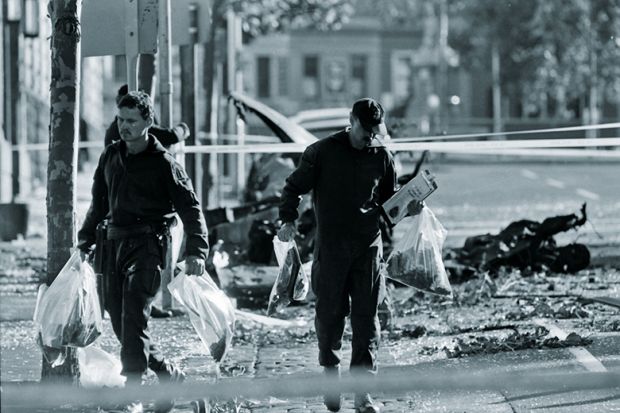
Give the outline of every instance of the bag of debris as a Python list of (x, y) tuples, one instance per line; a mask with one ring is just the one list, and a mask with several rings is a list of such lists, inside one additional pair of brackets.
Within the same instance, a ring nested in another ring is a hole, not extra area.
[(81, 261), (79, 251), (76, 250), (47, 290), (42, 289), (35, 311), (34, 319), (38, 334), (37, 341), (42, 347), (49, 347), (58, 349), (64, 346), (77, 347), (85, 347), (94, 342), (102, 332), (102, 316), (97, 291), (96, 276), (91, 266), (87, 263)]
[(419, 215), (406, 218), (400, 223), (411, 226), (390, 255), (387, 262), (387, 276), (406, 285), (428, 292), (444, 296), (452, 296), (452, 291), (442, 258), (442, 249), (447, 233), (443, 226), (428, 207), (424, 207)]
[(186, 275), (184, 263), (178, 264), (182, 271), (169, 283), (168, 288), (174, 298), (180, 302), (188, 311), (191, 322), (199, 337), (217, 364), (222, 360), (231, 346), (235, 323), (235, 310), (230, 300), (223, 291), (219, 289), (206, 271), (200, 276)]
[(80, 386), (84, 388), (123, 387), (127, 378), (121, 374), (122, 366), (120, 359), (101, 349), (93, 346), (86, 347), (77, 349), (77, 355), (80, 373), (79, 378)]
[(295, 241), (281, 242), (276, 235), (273, 240), (274, 249), (279, 268), (279, 272), (271, 292), (269, 301), (267, 314), (271, 315), (290, 304), (293, 301), (305, 300), (309, 290), (309, 279), (304, 270), (302, 264), (298, 249)]

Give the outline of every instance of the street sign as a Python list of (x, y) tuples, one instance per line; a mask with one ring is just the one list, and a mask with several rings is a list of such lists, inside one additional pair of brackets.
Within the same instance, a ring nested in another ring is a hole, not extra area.
[[(83, 0), (81, 22), (81, 44), (83, 57), (115, 55), (127, 55), (128, 43), (137, 43), (137, 50), (133, 47), (128, 47), (142, 54), (153, 54), (157, 52), (158, 8), (158, 0)], [(174, 0), (174, 6), (171, 11), (171, 41), (173, 45), (180, 45), (191, 44), (193, 36), (190, 28), (197, 27), (197, 43), (204, 43), (208, 41), (208, 37), (210, 22), (210, 0)]]
[[(154, 54), (157, 49), (157, 0), (83, 0), (82, 7), (81, 26), (82, 42), (82, 57), (114, 55), (126, 55), (126, 27), (128, 30), (127, 35), (133, 37), (137, 43), (137, 53)], [(133, 8), (137, 8), (137, 21), (132, 21), (131, 15), (136, 16), (135, 12), (131, 13)], [(137, 30), (132, 30), (132, 26)]]

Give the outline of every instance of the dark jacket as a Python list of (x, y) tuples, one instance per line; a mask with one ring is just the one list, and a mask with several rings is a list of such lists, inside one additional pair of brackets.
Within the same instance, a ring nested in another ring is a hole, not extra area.
[(347, 130), (343, 130), (311, 145), (304, 151), (297, 169), (288, 177), (281, 196), (280, 217), (283, 222), (292, 222), (298, 218), (298, 208), (301, 196), (313, 190), (313, 201), (316, 214), (319, 240), (325, 237), (340, 239), (357, 237), (363, 238), (376, 236), (379, 231), (379, 223), (380, 211), (378, 207), (396, 192), (396, 175), (393, 157), (377, 139), (373, 140), (372, 145), (361, 150), (351, 147)]
[[(180, 135), (182, 129), (165, 128), (155, 124), (149, 128), (148, 133), (156, 138), (163, 146), (168, 147), (174, 144), (178, 143), (184, 139), (184, 136)], [(120, 141), (121, 137), (118, 128), (117, 117), (114, 120), (106, 130), (104, 141), (104, 145), (107, 146), (116, 141)]]
[(139, 154), (133, 155), (127, 153), (125, 142), (119, 141), (107, 146), (100, 158), (94, 177), (92, 189), (92, 200), (84, 222), (78, 234), (78, 247), (85, 252), (95, 243), (95, 232), (97, 224), (107, 217), (111, 225), (122, 227), (144, 224), (159, 225), (173, 220), (174, 212), (178, 213), (184, 225), (184, 230), (187, 235), (186, 254), (207, 258), (208, 251), (207, 230), (204, 217), (190, 181), (185, 171), (151, 134), (147, 149)]

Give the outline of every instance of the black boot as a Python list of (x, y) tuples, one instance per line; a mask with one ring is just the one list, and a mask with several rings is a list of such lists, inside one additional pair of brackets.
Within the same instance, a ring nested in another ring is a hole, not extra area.
[[(338, 392), (331, 392), (324, 395), (324, 403), (327, 409), (333, 412), (337, 412), (340, 410), (342, 403), (342, 395)], [(335, 378), (339, 380), (340, 378), (340, 369), (339, 364), (335, 366), (324, 366), (324, 373), (328, 378), (333, 379)]]
[[(165, 361), (154, 370), (159, 380), (159, 384), (178, 384), (183, 383), (185, 379), (185, 375), (180, 368), (167, 361)], [(174, 406), (174, 400), (156, 400), (154, 408), (155, 413), (167, 413), (171, 411)]]

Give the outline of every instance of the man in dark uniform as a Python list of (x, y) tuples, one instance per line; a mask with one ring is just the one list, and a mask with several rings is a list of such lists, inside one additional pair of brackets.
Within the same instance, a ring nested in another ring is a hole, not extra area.
[[(315, 143), (307, 147), (296, 170), (287, 179), (281, 196), (280, 215), (283, 225), (277, 235), (283, 242), (293, 239), (296, 232), (295, 220), (299, 217), (298, 208), (302, 195), (312, 191), (317, 224), (312, 275), (312, 288), (317, 298), (315, 320), (319, 351), (319, 362), (328, 376), (340, 377), (340, 352), (346, 316), (350, 313), (353, 335), (350, 367), (353, 374), (374, 375), (377, 370), (377, 353), (380, 335), (380, 327), (377, 313), (380, 291), (385, 281), (380, 271), (382, 259), (382, 244), (379, 225), (380, 211), (379, 206), (395, 193), (397, 180), (392, 157), (377, 136), (387, 134), (384, 122), (384, 110), (374, 99), (365, 98), (355, 102), (350, 113), (350, 127)], [(367, 393), (356, 393), (355, 398), (355, 411), (364, 413), (379, 412), (378, 408)], [(339, 393), (333, 392), (324, 396), (325, 406), (332, 411), (339, 411), (343, 399)], [(415, 200), (408, 207), (410, 215), (418, 214), (424, 206)]]
[[(181, 142), (188, 138), (190, 131), (188, 126), (183, 122), (178, 123), (175, 127), (171, 128), (162, 127), (158, 125), (154, 115), (154, 123), (148, 130), (149, 134), (154, 136), (167, 150), (172, 145)], [(117, 118), (116, 116), (105, 132), (104, 145), (107, 146), (121, 139)], [(151, 312), (151, 317), (164, 318), (173, 316), (173, 312), (169, 310), (164, 310), (153, 304)], [(120, 101), (128, 92), (128, 85), (124, 84), (117, 90), (116, 103), (118, 105)]]
[[(208, 254), (207, 229), (202, 211), (186, 172), (152, 135), (147, 133), (153, 122), (153, 109), (149, 97), (145, 92), (128, 92), (117, 105), (117, 117), (121, 140), (106, 147), (100, 158), (94, 177), (91, 204), (78, 237), (83, 259), (87, 256), (95, 242), (96, 226), (104, 219), (108, 220), (107, 239), (107, 267), (104, 273), (105, 284), (105, 308), (109, 314), (113, 329), (121, 344), (122, 374), (127, 377), (128, 384), (139, 384), (148, 367), (156, 372), (161, 382), (183, 380), (183, 373), (163, 357), (151, 340), (147, 327), (153, 299), (160, 287), (162, 270), (169, 242), (169, 227), (174, 224), (175, 211), (181, 217), (187, 237), (185, 262), (188, 274), (201, 275), (204, 271), (206, 258)], [(157, 411), (168, 411), (174, 406), (172, 402), (158, 403)]]

